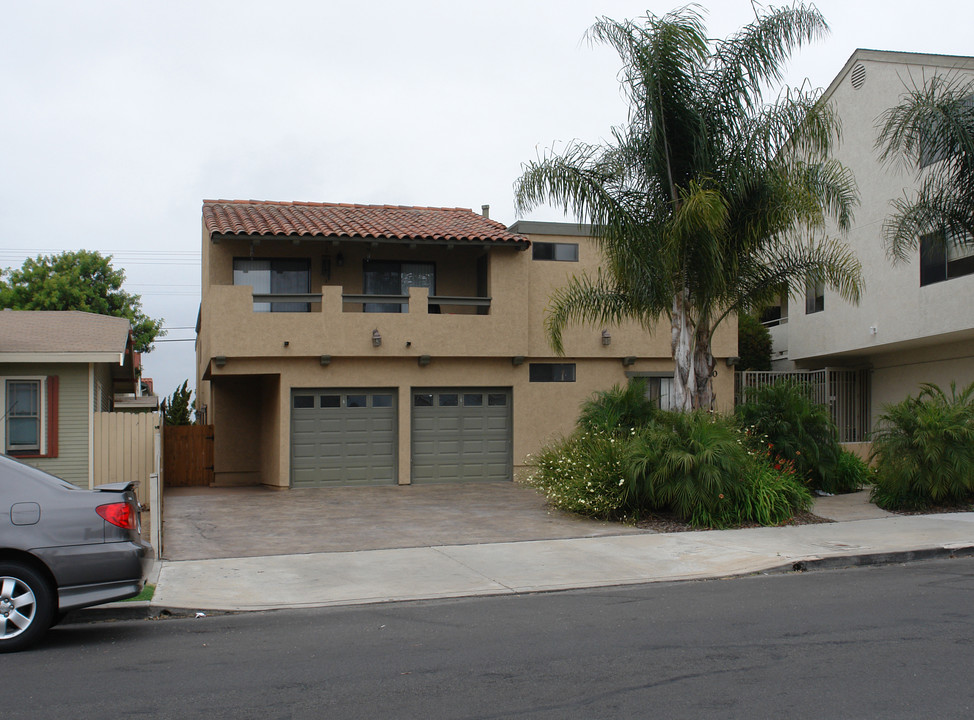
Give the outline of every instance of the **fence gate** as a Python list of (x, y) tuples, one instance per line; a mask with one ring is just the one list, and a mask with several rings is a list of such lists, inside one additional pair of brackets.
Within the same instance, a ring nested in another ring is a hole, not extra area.
[(190, 425), (188, 426), (164, 426), (163, 431), (163, 453), (164, 483), (166, 487), (179, 486), (209, 486), (214, 478), (213, 425)]
[(827, 406), (838, 430), (840, 442), (862, 442), (867, 439), (870, 429), (870, 407), (868, 370), (839, 368), (826, 368), (813, 371), (743, 371), (735, 374), (735, 398), (738, 403), (744, 391), (749, 388), (772, 384), (779, 381), (789, 381), (801, 383), (807, 387), (813, 402)]

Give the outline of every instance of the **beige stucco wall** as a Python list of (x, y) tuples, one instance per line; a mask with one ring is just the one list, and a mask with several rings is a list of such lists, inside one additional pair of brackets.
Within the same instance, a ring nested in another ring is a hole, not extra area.
[[(576, 272), (596, 272), (600, 257), (589, 237), (539, 236), (546, 242), (571, 242), (579, 244), (579, 262), (532, 261), (530, 252), (506, 247), (452, 248), (323, 241), (264, 240), (253, 246), (254, 257), (310, 257), (312, 287), (323, 295), (308, 313), (254, 313), (250, 287), (232, 285), (232, 258), (250, 256), (251, 243), (242, 241), (211, 242), (204, 233), (201, 332), (198, 339), (198, 395), (215, 427), (215, 481), (219, 484), (264, 484), (282, 488), (290, 485), (290, 402), (293, 388), (391, 388), (398, 396), (398, 481), (410, 483), (410, 390), (423, 387), (499, 387), (512, 389), (513, 459), (515, 474), (544, 443), (572, 431), (580, 404), (594, 392), (627, 382), (626, 372), (672, 372), (668, 325), (651, 334), (634, 322), (610, 328), (611, 344), (601, 344), (602, 327), (574, 326), (566, 329), (564, 357), (553, 355), (542, 323), (551, 290)], [(436, 262), (438, 295), (476, 296), (476, 261), (487, 253), (490, 314), (428, 313), (428, 291), (411, 288), (408, 314), (366, 314), (342, 301), (342, 293), (360, 294), (364, 258)], [(720, 329), (713, 344), (718, 363), (715, 391), (719, 410), (731, 411), (733, 403), (733, 374), (722, 359), (737, 352), (736, 322), (732, 319)], [(532, 362), (575, 362), (575, 383), (529, 383), (529, 367)], [(330, 277), (322, 276), (322, 256), (329, 257)], [(372, 344), (372, 330), (380, 330), (381, 346)], [(211, 361), (216, 355), (227, 358), (222, 368)], [(430, 365), (420, 367), (419, 356), (430, 355)], [(621, 359), (635, 356), (635, 364), (625, 368)], [(344, 256), (342, 268), (337, 267), (338, 251)]]

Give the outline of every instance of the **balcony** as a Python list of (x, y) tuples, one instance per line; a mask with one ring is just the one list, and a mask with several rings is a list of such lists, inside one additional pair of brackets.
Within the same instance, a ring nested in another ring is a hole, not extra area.
[[(211, 356), (239, 357), (334, 356), (405, 357), (427, 355), (443, 357), (482, 357), (524, 355), (528, 346), (528, 322), (524, 307), (526, 288), (512, 277), (510, 286), (500, 298), (444, 295), (429, 296), (426, 288), (410, 288), (407, 295), (346, 294), (341, 286), (325, 285), (319, 293), (280, 294), (254, 293), (250, 286), (212, 286), (205, 292), (202, 315), (203, 352)], [(363, 312), (365, 306), (397, 308), (389, 312)], [(255, 311), (255, 304), (268, 304), (272, 312)]]

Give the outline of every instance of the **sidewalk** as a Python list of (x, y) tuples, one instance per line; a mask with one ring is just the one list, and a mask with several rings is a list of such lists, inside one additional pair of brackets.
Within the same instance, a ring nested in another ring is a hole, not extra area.
[(644, 534), (533, 541), (167, 562), (161, 564), (155, 596), (142, 615), (191, 611), (244, 611), (313, 607), (469, 596), (511, 594), (654, 582), (701, 579), (827, 566), (834, 567), (902, 561), (916, 558), (974, 554), (974, 513), (904, 516), (889, 514), (867, 503), (862, 494), (819, 499), (813, 512), (838, 522), (799, 526), (659, 534)]

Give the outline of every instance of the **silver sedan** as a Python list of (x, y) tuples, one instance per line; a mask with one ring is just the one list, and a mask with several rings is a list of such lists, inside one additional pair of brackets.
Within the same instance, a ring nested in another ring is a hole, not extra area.
[(132, 597), (144, 587), (146, 565), (152, 549), (141, 541), (140, 508), (134, 492), (135, 483), (130, 482), (99, 486), (94, 490), (83, 490), (51, 475), (0, 454), (0, 653), (19, 650), (35, 642), (69, 610)]

